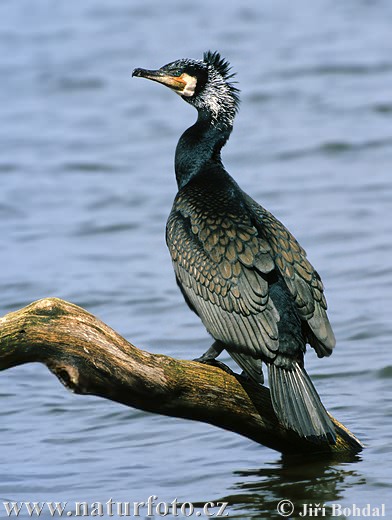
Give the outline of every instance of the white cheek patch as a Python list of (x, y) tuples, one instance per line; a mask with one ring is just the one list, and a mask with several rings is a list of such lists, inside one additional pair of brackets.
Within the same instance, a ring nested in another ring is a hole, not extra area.
[(181, 79), (185, 82), (185, 84), (184, 88), (179, 94), (186, 97), (190, 97), (194, 95), (197, 82), (196, 78), (185, 73), (181, 75)]

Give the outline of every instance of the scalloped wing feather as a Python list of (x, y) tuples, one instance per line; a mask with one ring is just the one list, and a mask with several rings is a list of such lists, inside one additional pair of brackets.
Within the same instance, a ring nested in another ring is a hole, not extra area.
[(178, 199), (167, 223), (167, 241), (171, 254), (176, 275), (187, 297), (209, 331), (212, 335), (236, 351), (250, 354), (254, 357), (263, 356), (268, 359), (274, 359), (279, 346), (277, 324), (279, 320), (279, 315), (269, 295), (268, 283), (259, 273), (267, 273), (274, 269), (274, 264), (266, 241), (258, 237), (256, 228), (242, 216), (232, 214), (218, 215), (208, 217), (191, 207), (187, 212), (184, 201)]
[(327, 305), (323, 291), (324, 287), (317, 272), (306, 258), (306, 253), (296, 240), (281, 222), (277, 220), (274, 216), (246, 195), (247, 204), (251, 212), (259, 217), (256, 226), (260, 234), (271, 247), (274, 260), (285, 280), (286, 284), (295, 300), (301, 319), (307, 323), (309, 327), (308, 341), (316, 351), (319, 357), (327, 356), (331, 354), (336, 342), (326, 311)]

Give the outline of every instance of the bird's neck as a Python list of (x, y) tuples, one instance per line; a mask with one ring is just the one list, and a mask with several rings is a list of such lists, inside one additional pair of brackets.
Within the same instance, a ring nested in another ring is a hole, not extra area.
[(221, 124), (212, 121), (210, 117), (200, 114), (197, 122), (191, 127), (186, 130), (180, 138), (176, 148), (175, 163), (175, 172), (179, 190), (201, 171), (208, 166), (215, 164), (221, 165), (221, 149), (227, 141), (232, 130), (232, 125), (225, 124)]

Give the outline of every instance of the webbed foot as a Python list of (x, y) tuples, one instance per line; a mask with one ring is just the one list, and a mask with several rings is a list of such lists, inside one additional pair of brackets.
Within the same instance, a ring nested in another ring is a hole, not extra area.
[(199, 362), (203, 364), (207, 364), (211, 366), (215, 366), (230, 374), (235, 374), (228, 366), (221, 362), (216, 359), (221, 353), (224, 349), (224, 345), (218, 341), (215, 341), (212, 345), (203, 355), (198, 358), (194, 359), (193, 361)]
[(216, 357), (218, 357), (224, 349), (224, 348), (223, 344), (218, 341), (215, 341), (211, 346), (203, 355), (198, 358), (197, 358), (192, 361), (195, 361), (203, 363), (207, 363), (216, 360)]

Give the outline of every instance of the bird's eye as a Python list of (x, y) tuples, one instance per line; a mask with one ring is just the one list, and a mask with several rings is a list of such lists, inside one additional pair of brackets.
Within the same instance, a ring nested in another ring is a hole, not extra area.
[(178, 77), (181, 75), (182, 71), (175, 67), (167, 66), (162, 68), (164, 69), (163, 70), (171, 76), (174, 77)]

